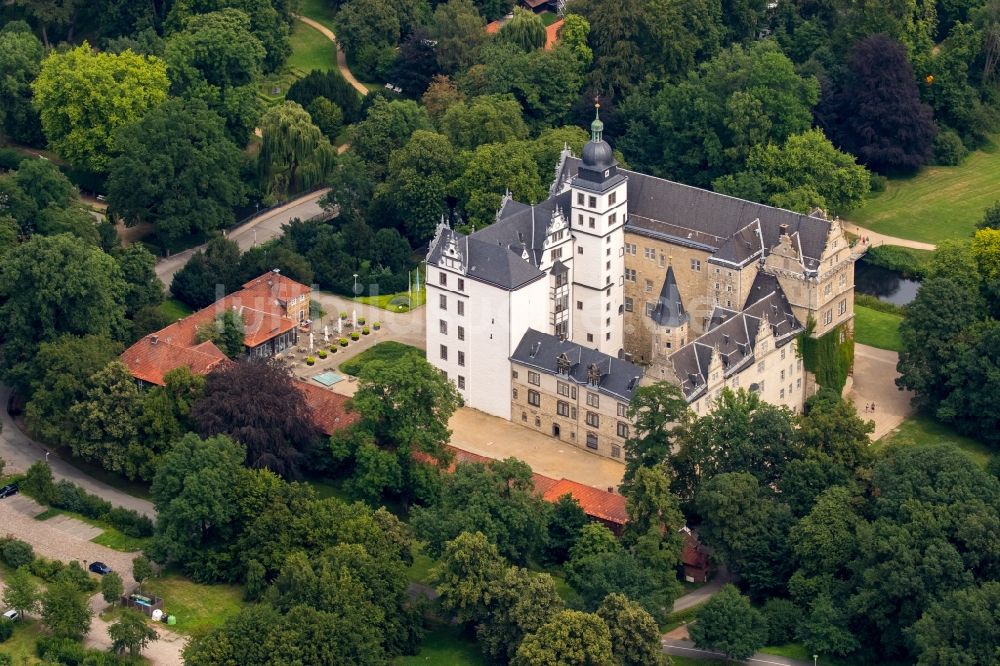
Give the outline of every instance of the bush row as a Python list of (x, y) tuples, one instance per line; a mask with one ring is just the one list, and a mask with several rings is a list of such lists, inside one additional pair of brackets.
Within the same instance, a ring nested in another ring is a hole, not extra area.
[(70, 639), (44, 636), (38, 639), (36, 646), (36, 655), (46, 663), (59, 664), (65, 666), (127, 666), (144, 663), (144, 660), (121, 656), (108, 652), (86, 648), (81, 644)]
[(898, 272), (904, 277), (910, 279), (923, 279), (926, 271), (926, 265), (930, 255), (929, 252), (896, 246), (885, 245), (870, 248), (862, 260), (870, 264)]
[(855, 292), (855, 304), (877, 311), (903, 316), (906, 312), (906, 306), (896, 304), (883, 300), (871, 295)]
[(21, 540), (10, 537), (0, 538), (0, 559), (8, 566), (15, 569), (25, 567), (34, 575), (46, 582), (67, 582), (83, 592), (92, 592), (96, 590), (98, 585), (81, 566), (78, 561), (71, 561), (68, 565), (56, 560), (50, 560), (40, 556), (36, 556), (31, 545)]
[(33, 464), (26, 474), (21, 485), (24, 492), (39, 501), (52, 507), (80, 514), (88, 518), (105, 522), (131, 537), (147, 537), (153, 534), (153, 523), (150, 518), (133, 510), (114, 506), (109, 502), (64, 479), (54, 483), (49, 466), (40, 461)]

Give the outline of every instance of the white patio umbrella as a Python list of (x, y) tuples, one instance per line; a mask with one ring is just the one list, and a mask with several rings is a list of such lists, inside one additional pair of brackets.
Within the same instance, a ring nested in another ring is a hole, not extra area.
[(324, 340), (325, 342), (329, 342), (329, 327), (326, 325), (324, 325)]

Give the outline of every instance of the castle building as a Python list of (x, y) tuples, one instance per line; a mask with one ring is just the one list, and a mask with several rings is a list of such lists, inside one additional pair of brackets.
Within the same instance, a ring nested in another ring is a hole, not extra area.
[[(607, 456), (618, 457), (629, 426), (623, 413), (637, 384), (666, 380), (679, 385), (695, 412), (705, 413), (724, 387), (756, 391), (766, 400), (798, 411), (816, 385), (797, 354), (800, 334), (849, 336), (853, 327), (854, 263), (862, 253), (850, 244), (839, 223), (819, 211), (806, 215), (738, 199), (620, 168), (597, 117), (580, 159), (563, 150), (547, 200), (529, 206), (505, 195), (492, 225), (467, 235), (440, 224), (427, 256), (427, 359), (453, 380), (467, 405)], [(610, 412), (577, 404), (583, 391), (614, 407)]]

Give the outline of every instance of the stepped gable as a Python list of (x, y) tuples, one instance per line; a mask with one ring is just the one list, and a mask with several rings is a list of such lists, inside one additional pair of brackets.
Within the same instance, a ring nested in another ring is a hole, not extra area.
[[(641, 367), (567, 340), (529, 328), (523, 336), (511, 357), (512, 361), (534, 368), (549, 375), (560, 376), (578, 385), (589, 387), (598, 392), (613, 396), (625, 402), (629, 402), (644, 372)], [(591, 382), (591, 372), (596, 373), (596, 383)]]
[[(712, 260), (728, 264), (740, 264), (758, 258), (762, 246), (765, 254), (778, 243), (783, 229), (802, 250), (805, 268), (810, 271), (817, 271), (831, 225), (830, 221), (814, 215), (806, 215), (749, 201), (636, 172), (618, 169), (628, 177), (629, 218), (626, 230), (713, 252)], [(564, 150), (551, 191), (558, 192), (565, 188), (576, 175), (582, 161)]]

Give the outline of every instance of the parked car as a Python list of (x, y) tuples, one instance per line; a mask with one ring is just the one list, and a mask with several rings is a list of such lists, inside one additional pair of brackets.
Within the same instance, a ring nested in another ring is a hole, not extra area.
[(20, 615), (18, 611), (13, 609), (11, 609), (4, 612), (2, 616), (3, 617), (11, 621), (16, 621), (20, 619)]
[(109, 566), (104, 563), (99, 561), (95, 561), (89, 565), (89, 570), (93, 572), (102, 576), (112, 572), (112, 570)]
[(19, 493), (19, 488), (17, 484), (9, 484), (0, 488), (0, 498), (5, 498)]

